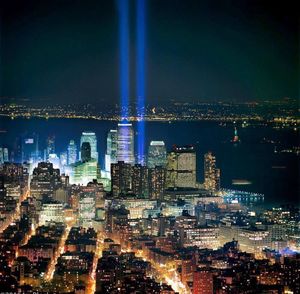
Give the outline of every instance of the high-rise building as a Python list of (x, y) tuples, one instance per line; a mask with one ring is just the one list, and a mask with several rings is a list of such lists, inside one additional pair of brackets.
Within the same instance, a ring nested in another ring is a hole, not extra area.
[(70, 140), (68, 147), (68, 151), (67, 149), (68, 155), (68, 164), (71, 165), (69, 164), (74, 164), (77, 160), (77, 147), (74, 140)]
[(95, 199), (92, 197), (85, 197), (79, 200), (79, 225), (83, 227), (92, 227), (93, 225), (93, 221), (95, 217)]
[(52, 153), (50, 154), (49, 154), (47, 162), (49, 162), (53, 164), (53, 167), (57, 169), (61, 169), (60, 160), (60, 158), (56, 155), (58, 154)]
[(0, 147), (0, 164), (3, 164), (4, 162), (3, 149), (5, 148)]
[(60, 164), (62, 167), (66, 165), (67, 165), (67, 152), (61, 152), (59, 157), (60, 159)]
[(39, 225), (44, 225), (48, 222), (55, 222), (60, 223), (64, 222), (63, 208), (63, 204), (55, 201), (50, 201), (52, 202), (44, 203), (42, 206), (41, 213), (40, 211)]
[(167, 168), (166, 181), (166, 188), (196, 188), (196, 153), (194, 147), (190, 146), (180, 147), (174, 146), (172, 152), (168, 153), (167, 160), (167, 165), (166, 170)]
[(105, 158), (105, 170), (109, 172), (110, 172), (111, 167), (111, 163), (116, 163), (117, 161), (117, 130), (110, 130), (107, 137), (107, 148)]
[(122, 161), (129, 164), (133, 165), (135, 161), (134, 158), (134, 132), (131, 123), (124, 122), (118, 124), (117, 137), (117, 161)]
[(181, 281), (183, 284), (187, 284), (187, 283), (192, 281), (193, 279), (193, 274), (195, 266), (191, 256), (187, 255), (182, 257), (181, 266)]
[(89, 142), (83, 142), (81, 146), (81, 161), (83, 162), (87, 162), (91, 160), (91, 147)]
[(2, 147), (0, 147), (0, 164), (3, 164), (5, 162), (9, 162), (8, 148)]
[(24, 165), (17, 163), (5, 163), (1, 165), (0, 170), (0, 187), (2, 181), (5, 183), (12, 183), (12, 184), (16, 183), (17, 185), (21, 185), (21, 189), (23, 194), (28, 188), (28, 181), (29, 177), (28, 170)]
[(165, 168), (164, 168), (160, 166), (156, 166), (156, 167), (149, 169), (149, 179), (148, 177), (149, 185), (149, 197), (152, 199), (163, 200), (163, 196), (165, 185), (165, 180), (166, 172)]
[[(90, 144), (91, 154), (91, 158), (96, 160), (98, 162), (97, 142), (97, 138), (95, 133), (93, 132), (83, 132), (81, 137), (80, 144), (80, 149), (84, 142), (88, 142)], [(80, 155), (80, 159), (82, 160), (81, 156), (81, 152)]]
[(111, 165), (111, 189), (113, 197), (118, 197), (120, 193), (125, 194), (131, 190), (132, 170), (132, 165), (123, 161), (118, 161), (120, 162)]
[(216, 168), (216, 157), (210, 152), (209, 152), (204, 155), (204, 188), (210, 191), (214, 192), (219, 190), (220, 188), (220, 170)]
[(31, 196), (38, 198), (36, 199), (41, 199), (44, 195), (49, 197), (53, 197), (54, 191), (61, 186), (62, 182), (61, 184), (60, 170), (58, 169), (53, 168), (53, 164), (51, 163), (40, 162), (36, 168), (33, 171), (32, 177), (30, 185)]
[(34, 134), (27, 136), (23, 137), (22, 142), (22, 162), (27, 162), (32, 163), (38, 161), (40, 158), (38, 143), (38, 136), (35, 134)]
[(91, 159), (91, 160), (84, 162), (78, 162), (72, 165), (71, 166), (70, 179), (70, 183), (78, 185), (78, 184), (82, 185), (86, 185), (96, 179), (97, 179), (98, 173), (98, 165), (96, 160), (95, 159)]
[(148, 151), (148, 156), (147, 165), (149, 168), (153, 168), (156, 166), (160, 166), (164, 167), (166, 166), (166, 162), (167, 156), (165, 144), (163, 141), (151, 141), (150, 144)]
[(89, 182), (86, 186), (82, 186), (80, 189), (81, 193), (87, 197), (91, 197), (95, 199), (95, 202), (96, 208), (103, 208), (104, 206), (104, 197), (105, 193), (104, 188), (102, 183), (98, 183), (97, 180), (93, 180), (95, 181)]
[(132, 168), (132, 191), (136, 196), (140, 197), (147, 198), (149, 194), (149, 190), (148, 183), (149, 185), (148, 178), (148, 169), (147, 167), (140, 164), (135, 164)]
[(46, 160), (48, 159), (50, 154), (54, 154), (55, 152), (55, 136), (53, 135), (50, 136), (49, 135), (46, 141)]
[(14, 141), (10, 155), (11, 155), (10, 158), (11, 162), (20, 163), (22, 162), (22, 138), (21, 136), (17, 136)]

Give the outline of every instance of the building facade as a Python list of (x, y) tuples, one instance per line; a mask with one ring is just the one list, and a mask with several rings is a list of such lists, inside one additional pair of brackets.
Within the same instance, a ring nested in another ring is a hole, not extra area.
[(148, 153), (147, 164), (148, 168), (154, 168), (157, 166), (164, 167), (166, 166), (167, 154), (165, 144), (163, 141), (151, 141), (150, 144), (148, 151)]
[(168, 154), (167, 159), (166, 188), (196, 188), (196, 153), (194, 147), (190, 146), (180, 147), (174, 146), (172, 151)]
[[(91, 158), (97, 161), (98, 162), (97, 142), (97, 138), (95, 133), (93, 132), (83, 132), (81, 136), (80, 145), (80, 149), (84, 142), (86, 142), (90, 144), (91, 152)], [(80, 160), (81, 158), (81, 153), (80, 155)]]
[(216, 157), (210, 152), (209, 152), (204, 155), (204, 188), (210, 191), (214, 192), (219, 190), (220, 188), (220, 169), (216, 168)]
[(133, 165), (135, 161), (134, 156), (134, 132), (131, 123), (120, 123), (118, 124), (117, 137), (117, 161), (123, 161), (132, 165)]

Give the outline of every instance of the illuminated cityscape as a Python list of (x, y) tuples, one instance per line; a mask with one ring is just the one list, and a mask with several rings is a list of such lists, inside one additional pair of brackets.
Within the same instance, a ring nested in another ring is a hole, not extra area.
[[(105, 293), (109, 291), (128, 291), (133, 287), (144, 293), (226, 293), (233, 290), (242, 293), (251, 285), (257, 294), (268, 290), (278, 293), (296, 293), (299, 289), (299, 257), (300, 244), (299, 209), (293, 206), (285, 206), (262, 209), (264, 194), (222, 188), (222, 174), (217, 167), (217, 157), (210, 152), (204, 153), (203, 182), (197, 181), (196, 151), (193, 146), (174, 146), (167, 151), (163, 141), (152, 141), (149, 146), (147, 165), (134, 164), (135, 160), (125, 162), (115, 159), (119, 151), (126, 158), (130, 158), (131, 149), (122, 147), (132, 144), (133, 128), (131, 124), (126, 124), (130, 129), (129, 136), (124, 135), (123, 125), (116, 130), (109, 130), (105, 156), (112, 160), (110, 171), (101, 168), (98, 159), (91, 158), (90, 142), (82, 141), (80, 154), (82, 160), (72, 163), (77, 156), (75, 140), (68, 140), (69, 165), (60, 161), (57, 168), (50, 161), (40, 162), (32, 151), (28, 163), (14, 163), (9, 160), (1, 164), (1, 230), (2, 274), (1, 285), (7, 289), (15, 290), (81, 293)], [(93, 153), (99, 154), (95, 143)], [(62, 167), (65, 173), (59, 172)]]
[(223, 1), (151, 1), (147, 0), (87, 1), (25, 1), (14, 0), (0, 2), (1, 47), (0, 99), (0, 293), (129, 294), (152, 293), (159, 294), (295, 294), (300, 293), (299, 121), (299, 102), (297, 57), (299, 31), (297, 9), (251, 1), (233, 1), (227, 8)]

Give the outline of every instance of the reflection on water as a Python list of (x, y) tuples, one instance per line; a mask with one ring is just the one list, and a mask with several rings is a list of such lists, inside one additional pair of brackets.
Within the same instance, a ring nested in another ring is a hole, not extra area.
[[(203, 155), (209, 150), (216, 154), (217, 164), (221, 169), (221, 186), (225, 188), (234, 189), (239, 185), (241, 190), (265, 194), (265, 202), (270, 204), (288, 202), (297, 203), (299, 171), (299, 156), (292, 153), (274, 153), (275, 142), (289, 146), (297, 146), (298, 140), (296, 131), (285, 129), (274, 129), (264, 126), (239, 128), (239, 137), (241, 141), (238, 145), (230, 143), (233, 133), (232, 126), (221, 126), (216, 122), (175, 122), (171, 124), (160, 122), (146, 122), (146, 147), (153, 140), (164, 140), (169, 150), (173, 144), (181, 145), (194, 144), (197, 152), (197, 175), (199, 183), (203, 181)], [(48, 120), (38, 119), (19, 119), (11, 120), (7, 118), (1, 118), (1, 129), (7, 131), (0, 133), (0, 143), (6, 145), (12, 150), (16, 137), (27, 132), (35, 132), (39, 134), (39, 148), (44, 148), (47, 136), (55, 134), (56, 153), (66, 151), (69, 140), (73, 138), (78, 145), (82, 131), (90, 130), (96, 132), (98, 143), (99, 163), (104, 167), (104, 156), (106, 148), (106, 140), (107, 132), (111, 129), (116, 128), (117, 122), (74, 119), (52, 119)]]

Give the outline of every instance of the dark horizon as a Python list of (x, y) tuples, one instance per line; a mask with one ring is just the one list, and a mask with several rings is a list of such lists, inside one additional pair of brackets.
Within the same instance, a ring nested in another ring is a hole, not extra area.
[[(291, 1), (287, 6), (273, 3), (270, 7), (266, 1), (205, 1), (147, 1), (146, 45), (146, 103), (164, 103), (171, 100), (191, 102), (200, 101), (233, 101), (240, 102), (258, 100), (277, 100), (285, 97), (299, 99), (299, 13)], [(115, 1), (41, 1), (1, 1), (1, 97), (27, 98), (33, 103), (111, 103), (119, 103), (119, 70), (118, 15)], [(135, 1), (130, 1), (130, 96), (131, 102), (135, 101), (135, 56), (136, 38)]]

